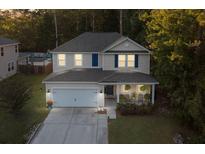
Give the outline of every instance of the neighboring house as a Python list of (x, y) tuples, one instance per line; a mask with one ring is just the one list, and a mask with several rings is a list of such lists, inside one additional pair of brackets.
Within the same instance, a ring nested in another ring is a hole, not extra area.
[(4, 38), (0, 37), (0, 80), (4, 79), (5, 78), (9, 77), (13, 75), (17, 72), (17, 65), (18, 51), (18, 45), (19, 43), (17, 41), (6, 38)]
[[(108, 99), (114, 99), (114, 102), (120, 102), (120, 96), (133, 97), (135, 96), (136, 101), (143, 102), (143, 96), (148, 93), (151, 96), (150, 101), (154, 104), (155, 86), (158, 82), (154, 78), (150, 76), (150, 51), (127, 37), (125, 37), (116, 32), (98, 33), (86, 32), (54, 49), (51, 52), (53, 56), (53, 73), (46, 78), (43, 82), (46, 86), (46, 98), (54, 100), (54, 107), (103, 107)], [(145, 85), (150, 87), (145, 91), (140, 88)]]
[(18, 64), (18, 68), (19, 72), (23, 72), (24, 73), (28, 72), (33, 73), (51, 73), (52, 71), (52, 61), (51, 54), (46, 52), (45, 53), (41, 52), (21, 52), (19, 53)]

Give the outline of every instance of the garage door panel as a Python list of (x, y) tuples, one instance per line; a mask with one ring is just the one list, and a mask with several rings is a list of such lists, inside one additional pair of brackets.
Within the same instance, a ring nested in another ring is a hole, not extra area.
[(95, 89), (54, 89), (53, 92), (53, 98), (55, 103), (54, 104), (55, 107), (96, 107), (97, 105), (97, 90)]

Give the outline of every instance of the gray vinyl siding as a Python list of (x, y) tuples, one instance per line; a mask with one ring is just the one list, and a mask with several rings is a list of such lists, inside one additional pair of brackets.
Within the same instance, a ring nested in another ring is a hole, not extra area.
[[(76, 67), (74, 64), (74, 54), (72, 53), (65, 53), (66, 57), (66, 65), (64, 66), (59, 66), (58, 63), (57, 55), (55, 52), (53, 55), (53, 72), (58, 72), (68, 70), (75, 68), (93, 68), (92, 65), (92, 54), (90, 53), (83, 53), (83, 65), (80, 67)], [(105, 54), (103, 55), (99, 54), (98, 64), (98, 68), (103, 68), (103, 70), (120, 70), (119, 68), (115, 68), (114, 65), (115, 60), (114, 59), (114, 55), (116, 54)], [(149, 74), (150, 72), (150, 55), (148, 54), (139, 54), (138, 57), (139, 64), (138, 68), (129, 68), (129, 71), (135, 71), (144, 73)]]
[[(6, 45), (8, 46), (0, 46), (0, 48), (3, 47), (4, 49), (4, 56), (1, 56), (1, 50), (0, 53), (0, 80), (8, 77), (15, 74), (17, 71), (17, 64), (18, 52), (16, 53), (15, 49), (15, 45), (9, 45), (11, 46)], [(14, 70), (12, 70), (8, 71), (8, 64), (9, 62), (11, 67), (12, 65), (12, 61), (14, 64)]]
[[(150, 72), (150, 54), (139, 54), (138, 57), (138, 67), (136, 68), (128, 68), (130, 69), (126, 71), (134, 71), (141, 72), (147, 74), (151, 73)], [(115, 54), (105, 54), (103, 57), (103, 70), (120, 70), (120, 68), (115, 68), (115, 61), (114, 57), (115, 59)]]
[[(61, 71), (68, 70), (75, 68), (93, 68), (92, 65), (92, 53), (82, 53), (83, 58), (83, 62), (82, 66), (78, 67), (75, 66), (74, 55), (76, 54), (72, 53), (64, 53), (66, 56), (66, 65), (64, 66), (58, 66), (58, 62), (57, 55), (58, 55), (57, 53), (53, 53), (53, 72), (57, 72)], [(97, 68), (101, 68), (102, 66), (102, 58), (100, 53), (98, 56), (98, 66)], [(82, 54), (80, 53), (75, 53), (78, 54)], [(93, 67), (95, 68), (97, 67)]]

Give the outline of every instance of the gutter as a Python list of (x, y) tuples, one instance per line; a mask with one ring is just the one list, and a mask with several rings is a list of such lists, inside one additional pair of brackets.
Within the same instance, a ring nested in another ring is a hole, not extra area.
[(11, 43), (13, 44), (8, 44), (0, 45), (0, 47), (4, 47), (8, 46), (19, 45), (21, 43)]
[(97, 84), (104, 85), (110, 85), (108, 84), (112, 85), (116, 85), (129, 84), (142, 84), (146, 85), (155, 84), (156, 85), (160, 83), (158, 82), (102, 82)]

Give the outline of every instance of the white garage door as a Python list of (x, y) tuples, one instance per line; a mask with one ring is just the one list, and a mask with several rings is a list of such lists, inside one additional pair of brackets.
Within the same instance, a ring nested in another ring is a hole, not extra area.
[(54, 106), (57, 107), (97, 107), (97, 90), (95, 89), (54, 89), (53, 92)]

